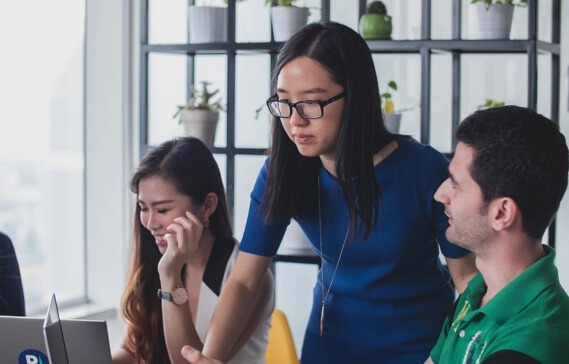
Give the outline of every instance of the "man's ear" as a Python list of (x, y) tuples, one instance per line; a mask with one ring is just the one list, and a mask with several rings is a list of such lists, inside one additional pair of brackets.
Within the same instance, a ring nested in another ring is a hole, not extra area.
[(502, 197), (494, 200), (489, 204), (488, 211), (492, 226), (495, 231), (502, 231), (511, 228), (516, 222), (521, 217), (519, 212), (519, 208), (516, 202), (512, 198), (508, 197)]

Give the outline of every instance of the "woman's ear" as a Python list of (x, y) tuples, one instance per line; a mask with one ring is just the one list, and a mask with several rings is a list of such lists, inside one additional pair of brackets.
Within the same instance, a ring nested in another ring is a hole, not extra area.
[(500, 231), (511, 228), (516, 222), (519, 217), (519, 208), (516, 203), (512, 198), (508, 197), (501, 197), (503, 198), (498, 198), (492, 201), (489, 211), (491, 215), (492, 222), (492, 226), (496, 231)]
[(217, 207), (218, 202), (218, 198), (216, 194), (213, 192), (209, 192), (206, 196), (203, 203), (201, 207), (206, 219), (209, 220), (209, 218), (215, 211)]

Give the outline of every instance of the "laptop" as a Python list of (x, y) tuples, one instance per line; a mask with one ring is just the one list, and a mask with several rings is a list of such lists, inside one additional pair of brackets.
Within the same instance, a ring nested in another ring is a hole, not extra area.
[(69, 364), (69, 363), (62, 326), (56, 301), (55, 294), (53, 294), (43, 326), (43, 334), (50, 363), (65, 364)]
[(106, 321), (90, 320), (60, 320), (55, 296), (53, 296), (45, 319), (39, 318), (8, 316), (0, 316), (0, 364), (74, 364), (78, 363), (93, 364), (110, 364), (112, 361)]

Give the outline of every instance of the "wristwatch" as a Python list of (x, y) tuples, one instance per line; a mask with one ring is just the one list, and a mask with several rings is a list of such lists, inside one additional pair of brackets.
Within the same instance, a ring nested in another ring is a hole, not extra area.
[(180, 285), (177, 285), (172, 292), (168, 292), (161, 290), (163, 289), (158, 289), (157, 296), (161, 299), (171, 302), (177, 305), (181, 305), (187, 302), (188, 298), (188, 294), (186, 288)]

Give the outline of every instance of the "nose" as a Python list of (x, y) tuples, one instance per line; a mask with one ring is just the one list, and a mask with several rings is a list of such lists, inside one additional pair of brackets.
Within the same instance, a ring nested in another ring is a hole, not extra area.
[(141, 215), (141, 221), (144, 226), (149, 230), (152, 232), (153, 231), (159, 230), (162, 226), (162, 225), (159, 218), (155, 213), (151, 212), (147, 212), (142, 214)]
[(289, 121), (292, 126), (301, 126), (306, 124), (307, 120), (301, 116), (295, 106), (292, 109), (292, 113), (290, 117)]
[(449, 203), (449, 196), (447, 192), (448, 185), (449, 183), (449, 179), (447, 178), (439, 187), (435, 193), (433, 198), (437, 201), (442, 203), (446, 205)]

